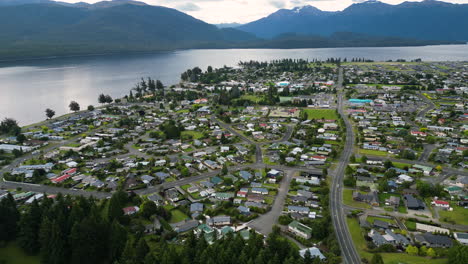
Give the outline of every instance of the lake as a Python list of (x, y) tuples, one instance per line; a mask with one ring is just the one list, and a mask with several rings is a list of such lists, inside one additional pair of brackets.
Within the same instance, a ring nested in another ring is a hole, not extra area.
[(98, 105), (97, 97), (100, 93), (109, 94), (115, 98), (124, 96), (143, 77), (150, 77), (154, 79), (160, 79), (166, 85), (176, 84), (179, 80), (181, 73), (187, 69), (198, 66), (204, 69), (210, 65), (214, 67), (229, 66), (235, 66), (239, 61), (256, 60), (266, 61), (283, 58), (326, 59), (331, 57), (338, 58), (364, 58), (378, 61), (402, 59), (410, 60), (420, 58), (424, 61), (468, 61), (468, 45), (446, 45), (442, 46), (408, 47), (366, 48), (343, 48), (297, 49), (286, 50), (274, 49), (187, 50), (161, 53), (122, 55), (111, 55), (42, 59), (10, 62), (0, 62), (0, 118), (9, 117), (14, 118), (19, 121), (21, 125), (27, 125), (45, 119), (45, 108), (55, 109), (57, 116), (68, 112), (68, 105), (71, 100), (77, 101), (84, 110), (89, 104)]

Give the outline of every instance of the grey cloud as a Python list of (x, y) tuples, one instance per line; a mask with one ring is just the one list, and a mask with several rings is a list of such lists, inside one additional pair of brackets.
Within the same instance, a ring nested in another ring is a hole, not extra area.
[(183, 11), (191, 12), (195, 11), (199, 11), (201, 8), (197, 5), (193, 3), (189, 2), (190, 3), (186, 3), (176, 6), (176, 9)]
[(273, 6), (277, 8), (284, 8), (286, 4), (284, 0), (270, 0), (269, 3)]

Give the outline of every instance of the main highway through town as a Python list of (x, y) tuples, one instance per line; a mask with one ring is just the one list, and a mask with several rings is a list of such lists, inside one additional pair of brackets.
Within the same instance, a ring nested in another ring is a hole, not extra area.
[(346, 142), (340, 158), (338, 162), (337, 167), (331, 174), (333, 177), (330, 194), (330, 205), (332, 221), (337, 239), (341, 249), (343, 262), (345, 263), (354, 264), (361, 263), (359, 255), (352, 240), (347, 224), (342, 203), (342, 196), (344, 172), (350, 157), (352, 155), (354, 142), (354, 134), (351, 122), (344, 110), (343, 97), (343, 89), (342, 85), (343, 81), (343, 69), (339, 67), (339, 74), (337, 86), (338, 94), (338, 111), (344, 121), (346, 128)]

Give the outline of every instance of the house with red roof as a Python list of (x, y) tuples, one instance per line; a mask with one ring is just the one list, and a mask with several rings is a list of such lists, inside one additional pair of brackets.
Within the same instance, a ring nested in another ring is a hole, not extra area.
[(138, 212), (139, 211), (139, 207), (137, 206), (130, 206), (132, 207), (127, 207), (122, 209), (124, 213), (124, 215), (132, 215)]
[(434, 206), (439, 207), (445, 208), (449, 208), (450, 206), (449, 202), (440, 200), (433, 200), (431, 204)]
[(73, 176), (69, 174), (67, 174), (51, 179), (51, 183), (52, 182), (56, 184), (60, 183), (70, 178), (71, 177)]

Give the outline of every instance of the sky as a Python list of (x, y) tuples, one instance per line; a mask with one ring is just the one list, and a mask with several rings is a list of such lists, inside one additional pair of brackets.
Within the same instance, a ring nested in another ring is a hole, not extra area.
[[(215, 24), (220, 23), (247, 23), (264, 17), (282, 8), (290, 8), (307, 5), (311, 5), (325, 11), (332, 11), (343, 10), (351, 4), (364, 1), (365, 0), (138, 0), (150, 4), (164, 6), (174, 8), (206, 22)], [(81, 2), (93, 3), (98, 2), (101, 0), (60, 0), (68, 3)], [(404, 2), (404, 0), (382, 0), (381, 2), (392, 4), (398, 4)], [(445, 0), (445, 2), (458, 3), (468, 3), (468, 0)]]

